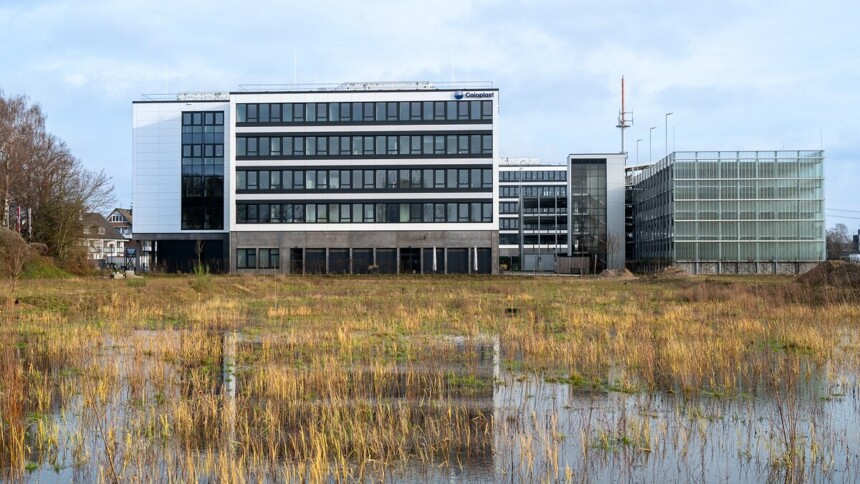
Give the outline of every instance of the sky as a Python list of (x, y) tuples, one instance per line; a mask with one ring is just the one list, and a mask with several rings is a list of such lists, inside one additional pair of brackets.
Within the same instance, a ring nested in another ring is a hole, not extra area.
[(359, 81), (491, 81), (500, 91), (499, 144), (502, 156), (527, 156), (561, 164), (569, 153), (621, 151), (620, 133), (616, 126), (621, 101), (621, 77), (626, 81), (626, 110), (632, 112), (633, 124), (626, 132), (629, 164), (656, 160), (673, 150), (728, 150), (825, 149), (825, 188), (827, 227), (844, 222), (853, 234), (860, 228), (858, 159), (860, 152), (860, 35), (855, 31), (860, 5), (856, 0), (813, 1), (699, 0), (604, 1), (384, 0), (247, 1), (126, 0), (4, 0), (0, 5), (0, 88), (5, 96), (25, 94), (46, 113), (48, 130), (65, 141), (76, 156), (90, 169), (106, 171), (113, 178), (120, 207), (131, 205), (132, 103), (144, 94), (236, 90), (243, 84), (305, 84)]

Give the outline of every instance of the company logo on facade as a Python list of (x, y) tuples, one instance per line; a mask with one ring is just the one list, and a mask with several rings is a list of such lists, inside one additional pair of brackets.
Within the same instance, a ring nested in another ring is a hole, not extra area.
[(458, 90), (459, 91), (455, 91), (454, 96), (455, 99), (460, 100), (464, 98), (469, 99), (490, 98), (494, 98), (494, 92), (466, 92)]

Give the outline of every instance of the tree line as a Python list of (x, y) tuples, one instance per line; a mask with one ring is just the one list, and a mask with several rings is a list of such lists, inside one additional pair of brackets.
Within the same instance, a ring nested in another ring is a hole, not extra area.
[(31, 243), (44, 244), (45, 251), (65, 267), (79, 265), (86, 256), (85, 248), (78, 243), (83, 231), (81, 218), (84, 213), (97, 211), (102, 212), (115, 203), (114, 187), (109, 176), (103, 171), (88, 170), (71, 152), (65, 142), (47, 131), (45, 127), (46, 118), (40, 106), (24, 95), (6, 96), (0, 90), (0, 202), (2, 206), (2, 227), (14, 230), (19, 227), (13, 222), (19, 209), (28, 215), (28, 228), (21, 234)]

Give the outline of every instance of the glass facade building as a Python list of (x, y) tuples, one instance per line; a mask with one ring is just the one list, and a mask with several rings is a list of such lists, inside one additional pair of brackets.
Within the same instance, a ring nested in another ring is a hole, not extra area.
[(557, 255), (567, 253), (568, 237), (568, 171), (565, 165), (538, 165), (535, 159), (510, 158), (504, 160), (499, 172), (499, 191), (500, 195), (499, 226), (500, 266), (510, 270), (539, 271), (555, 271)]
[(535, 159), (511, 158), (505, 159), (499, 171), (499, 231), (500, 265), (513, 270), (536, 271), (552, 271), (584, 274), (601, 272), (606, 269), (620, 269), (624, 267), (624, 236), (625, 232), (624, 171), (625, 155), (617, 153), (570, 154), (567, 165), (539, 165)]
[(636, 251), (640, 268), (659, 267), (674, 264), (694, 273), (801, 273), (825, 257), (824, 232), (823, 151), (711, 151), (675, 152), (633, 177)]

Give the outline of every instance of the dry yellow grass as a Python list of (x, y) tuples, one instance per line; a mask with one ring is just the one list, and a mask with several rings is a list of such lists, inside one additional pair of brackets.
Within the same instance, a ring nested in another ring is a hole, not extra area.
[[(204, 285), (183, 277), (153, 277), (138, 285), (112, 280), (21, 281), (7, 298), (20, 301), (0, 308), (0, 471), (19, 477), (31, 455), (49, 456), (60, 444), (51, 420), (28, 418), (70, 408), (79, 412), (76, 418), (94, 425), (98, 450), (85, 437), (67, 437), (81, 466), (96, 464), (105, 480), (143, 477), (151, 465), (162, 479), (303, 480), (382, 478), (395, 466), (411, 460), (434, 465), (451, 465), (459, 458), (491, 451), (494, 420), (479, 403), (493, 383), (480, 351), (464, 349), (447, 336), (466, 337), (466, 342), (497, 335), (502, 366), (583, 387), (629, 392), (711, 392), (728, 395), (750, 392), (754, 382), (797, 374), (796, 359), (845, 361), (857, 358), (860, 303), (850, 290), (800, 288), (784, 278), (629, 282), (564, 278), (446, 277), (211, 277)], [(553, 425), (524, 446), (558, 478), (571, 471), (560, 467)], [(647, 420), (631, 420), (629, 432), (638, 447), (648, 448), (652, 431)], [(241, 333), (235, 356), (224, 355), (224, 334)], [(225, 370), (238, 380), (234, 401), (220, 377)], [(608, 443), (614, 431), (600, 433)]]

